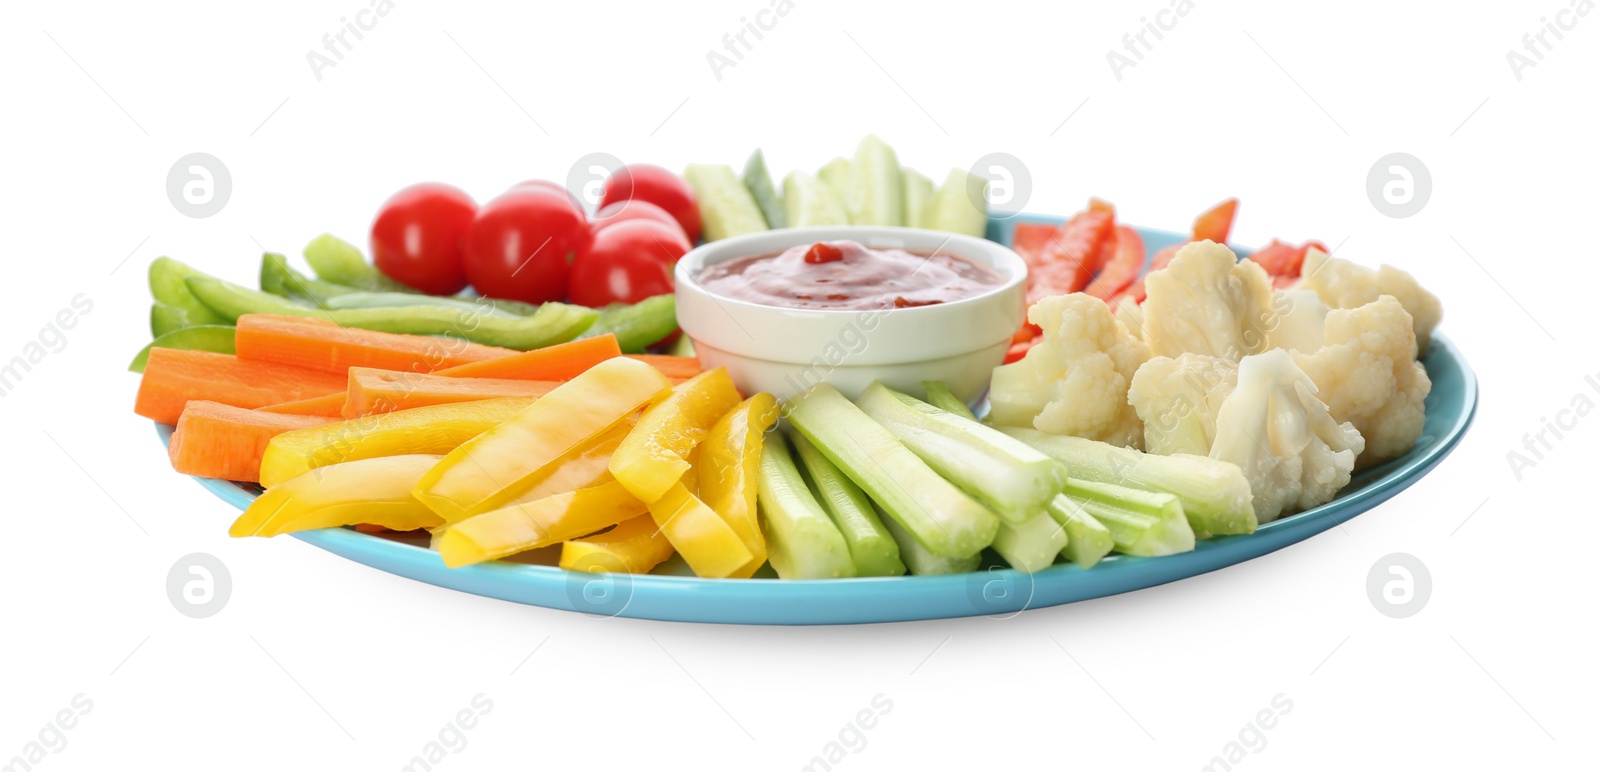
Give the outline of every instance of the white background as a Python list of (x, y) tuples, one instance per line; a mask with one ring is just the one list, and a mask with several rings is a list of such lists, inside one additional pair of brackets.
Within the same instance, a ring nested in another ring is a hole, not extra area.
[[(402, 1), (319, 82), (305, 56), (367, 2), (6, 5), (0, 39), (6, 265), (0, 360), (16, 355), (79, 292), (94, 303), (66, 341), (3, 399), (7, 536), (0, 571), (5, 646), (0, 679), (0, 764), (22, 750), (80, 692), (94, 702), (42, 769), (399, 769), (480, 692), (495, 706), (438, 769), (583, 768), (802, 769), (879, 692), (894, 705), (838, 769), (957, 769), (1006, 760), (1053, 767), (1201, 769), (1280, 693), (1294, 704), (1239, 769), (1568, 767), (1591, 757), (1596, 448), (1600, 418), (1584, 418), (1519, 482), (1505, 455), (1580, 394), (1600, 401), (1583, 376), (1600, 372), (1594, 341), (1595, 86), (1600, 15), (1592, 12), (1518, 81), (1505, 55), (1570, 0), (1484, 5), (1356, 2), (1305, 7), (1201, 0), (1137, 66), (1114, 78), (1105, 54), (1168, 2), (1063, 5), (993, 2), (903, 7), (803, 0), (719, 82), (705, 56), (768, 1), (510, 6)], [(1483, 404), (1467, 440), (1437, 471), (1393, 500), (1333, 531), (1263, 558), (1170, 586), (1017, 616), (846, 628), (744, 628), (598, 619), (478, 598), (392, 577), (289, 539), (230, 541), (231, 509), (168, 467), (149, 423), (130, 413), (137, 379), (123, 368), (148, 338), (144, 266), (163, 253), (235, 280), (253, 281), (262, 246), (292, 254), (323, 230), (360, 241), (386, 195), (419, 179), (450, 180), (483, 200), (524, 177), (564, 178), (575, 159), (595, 151), (677, 167), (692, 160), (738, 163), (759, 144), (776, 170), (817, 167), (870, 130), (890, 141), (906, 163), (936, 175), (996, 150), (1023, 158), (1033, 173), (1032, 211), (1069, 214), (1093, 194), (1113, 200), (1125, 221), (1182, 231), (1197, 211), (1231, 194), (1243, 198), (1235, 241), (1320, 238), (1354, 261), (1402, 265), (1445, 301), (1444, 333), (1459, 344), (1480, 377)], [(169, 566), (192, 551), (217, 555), (231, 571), (234, 595), (220, 615), (197, 621), (175, 613), (163, 588)], [(163, 189), (172, 162), (197, 150), (224, 160), (234, 180), (230, 203), (208, 220), (179, 215)], [(1434, 591), (1422, 613), (1401, 621), (1379, 615), (1366, 595), (1367, 570), (1390, 552), (1412, 553), (1429, 567)], [(1434, 193), (1420, 215), (1390, 220), (1369, 203), (1364, 180), (1375, 159), (1400, 150), (1430, 168)]]

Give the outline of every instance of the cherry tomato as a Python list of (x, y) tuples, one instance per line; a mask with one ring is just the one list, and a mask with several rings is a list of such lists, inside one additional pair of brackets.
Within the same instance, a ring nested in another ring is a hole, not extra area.
[(702, 225), (696, 197), (685, 181), (677, 175), (661, 167), (647, 164), (630, 164), (620, 168), (607, 179), (600, 203), (602, 209), (618, 201), (647, 201), (660, 207), (675, 218), (691, 244), (699, 239)]
[(563, 300), (567, 292), (567, 281), (575, 255), (588, 245), (589, 231), (585, 215), (562, 190), (540, 187), (522, 187), (509, 190), (481, 207), (467, 232), (464, 267), (473, 287), (484, 296), (535, 303)]
[(622, 222), (641, 219), (659, 222), (673, 227), (682, 233), (682, 229), (678, 222), (670, 213), (658, 206), (647, 201), (638, 200), (636, 201), (618, 201), (601, 208), (591, 220), (591, 230), (596, 233), (601, 229)]
[(517, 183), (510, 187), (508, 191), (527, 189), (544, 189), (561, 193), (569, 198), (580, 211), (585, 210), (582, 201), (568, 189), (552, 181), (540, 179), (529, 179)]
[(573, 267), (571, 279), (571, 298), (574, 303), (598, 308), (613, 303), (634, 303), (649, 297), (672, 292), (674, 288), (672, 273), (677, 260), (690, 250), (691, 244), (678, 227), (651, 220), (636, 219), (613, 224), (598, 231), (586, 249), (580, 253)]
[(477, 206), (468, 194), (455, 187), (439, 183), (421, 183), (406, 187), (389, 198), (380, 209), (372, 225), (369, 241), (375, 264), (385, 275), (415, 289), (434, 295), (450, 295), (464, 289), (469, 281), (463, 267), (463, 245), (466, 233), (477, 211)]

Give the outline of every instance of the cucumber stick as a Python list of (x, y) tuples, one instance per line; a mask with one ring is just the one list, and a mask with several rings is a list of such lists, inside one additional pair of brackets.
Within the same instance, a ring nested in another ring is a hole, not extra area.
[(901, 226), (906, 224), (906, 211), (904, 177), (896, 154), (890, 146), (874, 135), (868, 134), (858, 145), (855, 157), (855, 166), (861, 180), (863, 205), (861, 224), (885, 226)]
[(1084, 438), (1047, 434), (1028, 428), (998, 427), (999, 431), (1025, 442), (1061, 462), (1068, 476), (1076, 479), (1110, 483), (1151, 491), (1167, 492), (1179, 497), (1185, 514), (1197, 535), (1224, 535), (1253, 533), (1257, 525), (1249, 483), (1239, 466), (1202, 456), (1184, 454), (1155, 455)]
[(929, 551), (924, 545), (890, 517), (883, 517), (882, 521), (886, 529), (899, 546), (901, 558), (910, 574), (919, 576), (969, 573), (978, 569), (982, 561), (981, 553), (965, 557), (949, 557), (936, 555)]
[(930, 205), (935, 193), (932, 180), (914, 169), (906, 168), (903, 172), (903, 178), (905, 202), (905, 224), (910, 227), (921, 228), (931, 228), (930, 216)]
[(817, 173), (817, 178), (830, 188), (842, 205), (850, 224), (866, 224), (866, 194), (863, 178), (858, 167), (852, 160), (842, 157), (836, 157), (823, 166)]
[(782, 201), (775, 187), (764, 160), (763, 152), (758, 148), (752, 153), (745, 166), (743, 174), (743, 182), (757, 204), (769, 228), (775, 229), (786, 227), (786, 215)]
[(319, 280), (362, 290), (421, 294), (416, 290), (386, 276), (375, 266), (367, 261), (359, 248), (326, 232), (307, 244), (303, 251), (303, 256)]
[(693, 190), (698, 201), (703, 223), (703, 238), (709, 242), (743, 234), (767, 230), (768, 226), (755, 199), (730, 166), (717, 164), (690, 164), (685, 170), (684, 179)]
[(198, 300), (188, 289), (186, 282), (189, 277), (207, 275), (177, 260), (162, 255), (150, 264), (148, 273), (149, 283), (153, 298), (158, 303), (180, 309), (185, 312), (185, 325), (220, 324), (230, 323)]
[(968, 407), (955, 396), (943, 381), (924, 381), (923, 385), (928, 397), (927, 402), (933, 406), (972, 421), (978, 420)]
[(1002, 522), (991, 547), (1013, 568), (1024, 573), (1033, 573), (1047, 568), (1054, 563), (1055, 558), (1065, 550), (1069, 542), (1065, 528), (1046, 512), (1041, 511), (1019, 524)]
[(803, 436), (797, 435), (793, 437), (795, 451), (817, 498), (843, 536), (849, 549), (858, 576), (899, 576), (906, 572), (898, 546), (884, 526), (864, 492), (844, 475)]
[(1069, 479), (1064, 492), (1067, 497), (1080, 504), (1085, 511), (1109, 530), (1116, 550), (1129, 555), (1148, 557), (1169, 555), (1194, 550), (1195, 535), (1184, 515), (1183, 506), (1173, 494), (1149, 492), (1112, 484)]
[(961, 169), (952, 169), (931, 202), (928, 227), (949, 232), (982, 238), (987, 228), (986, 180)]
[(1064, 480), (1060, 464), (1039, 451), (996, 430), (902, 394), (875, 382), (857, 399), (857, 406), (942, 476), (977, 498), (1013, 525), (1021, 525), (1043, 513), (1048, 502), (1061, 491)]
[(1084, 569), (1091, 568), (1113, 550), (1114, 543), (1110, 530), (1087, 512), (1081, 503), (1063, 494), (1052, 499), (1047, 510), (1050, 516), (1065, 529), (1068, 540), (1062, 555)]
[(972, 557), (992, 542), (999, 523), (997, 516), (937, 473), (891, 434), (831, 386), (823, 383), (789, 402), (787, 416), (793, 425), (894, 520), (934, 554), (944, 557)]
[(783, 188), (786, 222), (789, 227), (829, 226), (850, 224), (849, 217), (841, 200), (831, 187), (812, 175), (802, 171), (793, 171), (784, 179)]
[(758, 509), (760, 523), (767, 542), (770, 563), (782, 579), (823, 579), (855, 576), (856, 569), (844, 536), (812, 495), (797, 469), (781, 434), (775, 434), (763, 445), (758, 476)]

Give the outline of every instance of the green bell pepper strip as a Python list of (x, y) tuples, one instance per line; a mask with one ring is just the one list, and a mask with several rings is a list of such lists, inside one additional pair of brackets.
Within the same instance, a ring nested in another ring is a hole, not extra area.
[(183, 308), (157, 301), (152, 304), (150, 317), (151, 337), (156, 338), (191, 325), (188, 312)]
[(235, 328), (230, 325), (197, 325), (180, 328), (160, 336), (140, 351), (129, 366), (130, 371), (140, 373), (144, 371), (151, 349), (157, 347), (173, 349), (200, 350), (226, 354), (235, 354)]
[(675, 296), (670, 293), (651, 297), (634, 304), (612, 306), (601, 310), (599, 317), (593, 326), (584, 332), (580, 337), (594, 337), (608, 333), (615, 334), (623, 353), (643, 353), (651, 345), (672, 334), (677, 328), (675, 309)]
[(322, 234), (314, 239), (304, 248), (303, 255), (318, 279), (362, 290), (421, 294), (417, 290), (386, 276), (375, 266), (366, 260), (359, 248), (330, 234)]
[(187, 314), (186, 325), (209, 324), (221, 324), (227, 321), (215, 314), (191, 294), (186, 285), (187, 278), (194, 276), (207, 275), (179, 261), (163, 256), (152, 262), (148, 270), (149, 283), (152, 295), (156, 302), (181, 309)]
[(216, 314), (230, 322), (245, 314), (258, 313), (320, 318), (348, 327), (405, 334), (448, 336), (486, 345), (522, 350), (529, 350), (571, 340), (592, 325), (599, 314), (592, 309), (559, 303), (546, 303), (533, 316), (509, 318), (437, 306), (321, 309), (211, 277), (193, 276), (187, 280), (189, 291)]
[(371, 292), (360, 291), (329, 299), (322, 307), (330, 310), (394, 308), (420, 307), (425, 306), (451, 309), (468, 314), (476, 313), (501, 318), (518, 318), (522, 316), (498, 308), (495, 301), (485, 298), (461, 298), (385, 292)]
[(530, 316), (538, 312), (540, 305), (511, 300), (463, 296), (436, 296), (404, 291), (372, 291), (307, 277), (289, 265), (284, 256), (274, 253), (264, 253), (259, 281), (262, 290), (275, 295), (327, 308), (369, 308), (420, 305), (435, 305), (473, 311), (487, 309), (504, 316)]
[(356, 288), (316, 279), (306, 276), (289, 265), (284, 255), (269, 252), (263, 254), (259, 278), (261, 289), (268, 293), (289, 299), (321, 306), (336, 297), (362, 292)]

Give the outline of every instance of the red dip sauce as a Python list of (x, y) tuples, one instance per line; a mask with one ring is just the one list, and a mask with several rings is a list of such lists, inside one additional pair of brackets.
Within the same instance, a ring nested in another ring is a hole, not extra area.
[(1003, 279), (993, 270), (965, 259), (941, 253), (926, 254), (897, 249), (872, 249), (854, 241), (842, 240), (796, 246), (777, 254), (736, 259), (710, 266), (699, 274), (697, 283), (714, 294), (768, 306), (809, 309), (856, 310), (915, 307), (950, 302), (980, 295), (1003, 284)]

